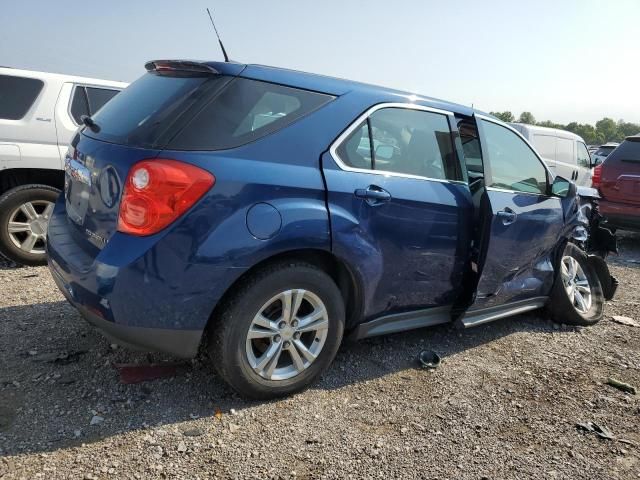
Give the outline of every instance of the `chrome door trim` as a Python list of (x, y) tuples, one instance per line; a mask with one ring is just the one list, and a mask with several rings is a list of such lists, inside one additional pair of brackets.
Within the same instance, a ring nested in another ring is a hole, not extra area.
[(387, 108), (397, 108), (423, 111), (440, 114), (447, 117), (447, 122), (449, 122), (449, 117), (454, 115), (454, 112), (415, 104), (391, 102), (387, 102), (372, 106), (354, 120), (337, 138), (331, 145), (329, 149), (330, 154), (340, 169), (345, 171), (361, 173), (374, 174), (386, 176), (406, 178), (433, 181), (441, 183), (458, 184), (466, 185), (466, 182), (458, 180), (440, 179), (383, 170), (363, 169), (349, 166), (344, 163), (337, 153), (337, 149), (342, 142), (354, 131), (359, 127), (361, 123), (376, 111)]

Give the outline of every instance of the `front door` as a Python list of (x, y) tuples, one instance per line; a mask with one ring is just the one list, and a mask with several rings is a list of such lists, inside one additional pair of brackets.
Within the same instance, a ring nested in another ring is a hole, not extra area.
[(485, 167), (485, 189), (481, 208), (485, 219), (478, 270), (480, 275), (475, 298), (471, 310), (492, 307), (548, 295), (554, 279), (553, 259), (552, 255), (563, 226), (563, 212), (560, 199), (550, 195), (549, 175), (542, 161), (523, 139), (509, 128), (488, 118), (476, 117)]
[(347, 261), (361, 280), (365, 307), (364, 318), (370, 318), (386, 314), (452, 304), (460, 289), (468, 251), (471, 219), (471, 200), (467, 185), (462, 182), (461, 167), (454, 150), (448, 113), (415, 106), (401, 106), (390, 104), (376, 106), (357, 120), (322, 158), (331, 223), (333, 253)]

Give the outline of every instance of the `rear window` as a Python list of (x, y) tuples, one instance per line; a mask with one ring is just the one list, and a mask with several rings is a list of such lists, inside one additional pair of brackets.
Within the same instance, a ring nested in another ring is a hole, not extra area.
[(233, 148), (253, 141), (275, 131), (282, 129), (296, 120), (330, 101), (333, 97), (324, 94), (243, 78), (235, 78), (199, 112), (192, 118), (186, 126), (169, 144), (169, 148), (180, 150), (213, 150)]
[(634, 141), (625, 140), (607, 159), (607, 163), (619, 161), (625, 162), (640, 163), (640, 142)]
[(0, 75), (0, 119), (15, 120), (19, 120), (23, 118), (34, 103), (45, 83), (38, 79)]
[(603, 156), (607, 156), (617, 147), (610, 146), (608, 147), (600, 147), (594, 154), (594, 155)]
[(231, 148), (248, 143), (284, 127), (306, 114), (330, 101), (333, 97), (327, 95), (244, 78), (217, 75), (179, 74), (163, 74), (152, 72), (143, 76), (106, 104), (93, 118), (101, 130), (96, 133), (85, 129), (84, 134), (108, 142), (151, 148), (168, 148), (180, 150), (214, 150)]

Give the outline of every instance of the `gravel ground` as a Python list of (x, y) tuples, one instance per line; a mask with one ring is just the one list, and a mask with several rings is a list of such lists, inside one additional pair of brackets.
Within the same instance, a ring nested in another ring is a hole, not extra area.
[[(131, 385), (122, 384), (113, 363), (144, 363), (168, 360), (157, 355), (129, 352), (114, 346), (86, 324), (58, 292), (46, 268), (0, 268), (0, 478), (138, 478), (364, 478), (377, 477), (477, 479), (488, 478), (640, 478), (640, 398), (605, 385), (609, 376), (640, 387), (640, 328), (615, 323), (610, 316), (623, 315), (640, 320), (640, 235), (627, 235), (621, 239), (622, 256), (611, 259), (613, 273), (622, 282), (617, 297), (606, 306), (607, 318), (592, 328), (573, 328), (549, 323), (540, 311), (460, 332), (447, 326), (421, 330), (345, 345), (321, 382), (306, 392), (283, 400), (263, 403), (243, 401), (226, 388), (205, 365), (193, 361), (176, 377)], [(441, 367), (433, 371), (416, 369), (416, 353), (430, 347), (443, 356)], [(607, 428), (617, 440), (600, 439), (593, 433), (579, 432), (575, 423), (591, 421)]]

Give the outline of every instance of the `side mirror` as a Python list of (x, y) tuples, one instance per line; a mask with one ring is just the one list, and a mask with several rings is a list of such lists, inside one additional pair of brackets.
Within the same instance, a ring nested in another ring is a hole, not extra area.
[(382, 144), (384, 145), (378, 145), (375, 149), (375, 153), (376, 157), (381, 159), (384, 160), (389, 160), (393, 158), (394, 153), (394, 149), (393, 145), (388, 145)]
[(577, 191), (576, 185), (572, 182), (562, 177), (559, 176), (554, 179), (554, 181), (551, 187), (551, 195), (561, 198), (567, 198), (575, 195)]

